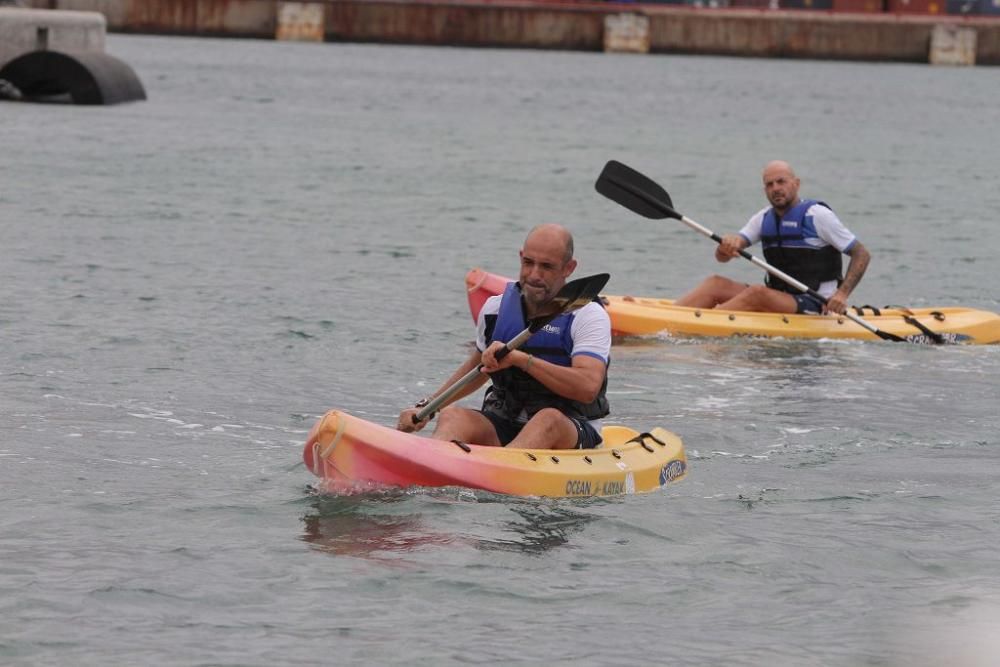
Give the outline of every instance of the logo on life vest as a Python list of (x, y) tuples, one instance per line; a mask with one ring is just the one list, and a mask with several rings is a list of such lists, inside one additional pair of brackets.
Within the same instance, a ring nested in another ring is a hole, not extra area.
[(542, 327), (542, 331), (552, 334), (559, 335), (561, 331), (560, 327), (547, 324)]

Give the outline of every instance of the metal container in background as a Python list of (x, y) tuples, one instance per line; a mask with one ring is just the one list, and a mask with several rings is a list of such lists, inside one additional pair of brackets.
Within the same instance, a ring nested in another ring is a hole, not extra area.
[(833, 5), (833, 0), (780, 0), (778, 8), (782, 9), (813, 10), (827, 11), (832, 9)]
[(945, 0), (887, 0), (887, 12), (902, 14), (926, 14), (935, 15), (944, 14), (946, 10)]
[(992, 16), (1000, 16), (1000, 0), (979, 0), (979, 11), (981, 15)]
[(950, 15), (967, 16), (980, 15), (980, 10), (981, 0), (946, 0), (946, 13)]
[(854, 13), (880, 13), (885, 11), (886, 4), (886, 0), (833, 0), (832, 5), (833, 12)]

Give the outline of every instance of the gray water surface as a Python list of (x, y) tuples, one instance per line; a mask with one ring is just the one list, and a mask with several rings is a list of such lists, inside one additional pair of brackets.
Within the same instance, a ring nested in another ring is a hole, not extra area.
[(659, 492), (611, 500), (514, 499), (454, 489), (333, 498), (311, 494), (312, 476), (299, 464), (305, 434), (320, 414), (335, 407), (383, 424), (448, 378), (474, 338), (462, 278), (474, 266), (513, 275), (524, 234), (537, 222), (562, 221), (575, 231), (580, 274), (610, 271), (609, 294), (677, 296), (712, 271), (755, 282), (761, 273), (745, 262), (716, 265), (711, 242), (676, 222), (643, 220), (593, 192), (593, 182), (607, 159), (620, 159), (664, 184), (678, 210), (721, 233), (735, 230), (764, 203), (758, 174), (768, 159), (789, 159), (803, 180), (803, 194), (828, 201), (873, 253), (873, 264), (854, 296), (855, 304), (962, 305), (1000, 311), (996, 126), (1000, 69), (164, 38), (112, 35), (108, 51), (134, 66), (149, 94), (148, 102), (108, 108), (3, 104), (0, 116), (0, 665), (575, 664), (918, 666), (996, 664), (1000, 620), (999, 347), (947, 347), (832, 341), (630, 339), (614, 348), (610, 388), (614, 420), (644, 429), (660, 424), (683, 437), (691, 459), (688, 478)]

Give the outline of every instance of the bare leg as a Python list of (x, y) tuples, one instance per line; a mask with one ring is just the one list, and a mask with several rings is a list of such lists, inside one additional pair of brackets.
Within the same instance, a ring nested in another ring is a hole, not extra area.
[(576, 426), (564, 415), (554, 408), (546, 408), (535, 414), (524, 427), (515, 439), (508, 444), (507, 448), (544, 449), (570, 449), (576, 446), (578, 438)]
[(699, 308), (712, 308), (719, 304), (730, 300), (748, 287), (746, 283), (737, 282), (720, 275), (713, 275), (703, 281), (695, 288), (674, 302), (674, 305)]
[(732, 298), (718, 305), (719, 309), (761, 312), (792, 313), (797, 312), (797, 304), (793, 296), (787, 293), (772, 289), (762, 285), (755, 285), (746, 288)]
[(475, 444), (493, 446), (501, 446), (496, 431), (492, 423), (479, 411), (453, 406), (441, 410), (432, 438), (442, 440), (455, 440)]

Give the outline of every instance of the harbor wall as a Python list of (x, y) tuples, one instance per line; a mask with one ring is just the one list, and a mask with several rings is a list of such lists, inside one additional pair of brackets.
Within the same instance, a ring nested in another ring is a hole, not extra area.
[(274, 0), (21, 0), (28, 7), (102, 12), (112, 32), (251, 37), (273, 39), (278, 32), (280, 10), (289, 4), (322, 8), (320, 37), (328, 41), (366, 42), (603, 51), (606, 47), (606, 18), (624, 13), (648, 18), (648, 51), (659, 53), (884, 61), (929, 62), (936, 27), (962, 31), (975, 64), (1000, 65), (1000, 15), (950, 15), (939, 12), (942, 5), (913, 3), (924, 11), (886, 11), (901, 4), (894, 1), (866, 5), (879, 11), (821, 11), (805, 9), (719, 8), (659, 4), (490, 1), (480, 2), (441, 0), (419, 2), (396, 0), (344, 0), (291, 3)]

